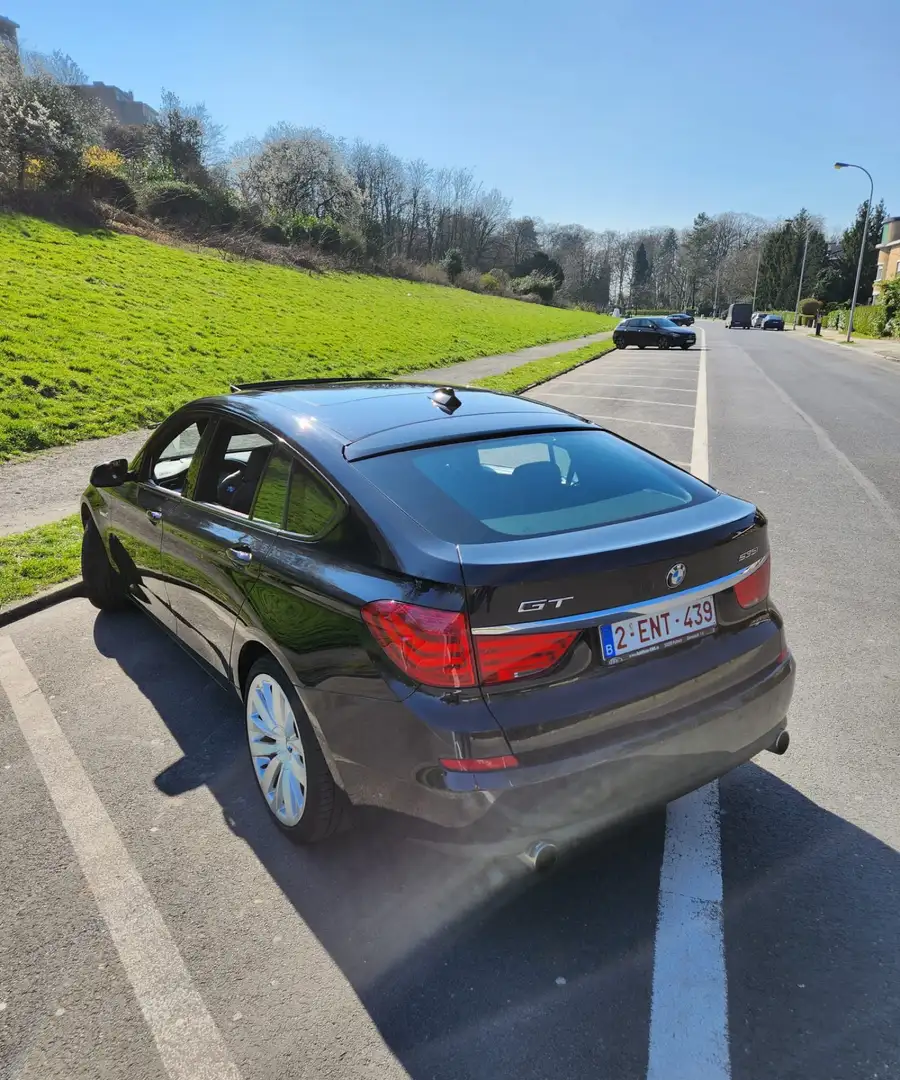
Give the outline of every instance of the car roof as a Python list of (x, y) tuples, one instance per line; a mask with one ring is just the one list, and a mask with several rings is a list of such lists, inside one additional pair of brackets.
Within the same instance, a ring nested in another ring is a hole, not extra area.
[(303, 432), (327, 434), (341, 443), (346, 459), (352, 460), (405, 447), (454, 441), (490, 434), (499, 435), (524, 430), (595, 426), (587, 421), (537, 401), (473, 387), (450, 387), (436, 382), (340, 380), (318, 380), (301, 383), (253, 384), (229, 394), (192, 403), (196, 406), (213, 405), (280, 432), (293, 441), (307, 441)]

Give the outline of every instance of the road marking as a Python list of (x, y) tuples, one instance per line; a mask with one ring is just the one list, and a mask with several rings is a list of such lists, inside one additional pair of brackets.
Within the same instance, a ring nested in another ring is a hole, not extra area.
[(745, 353), (746, 358), (750, 363), (768, 383), (785, 404), (790, 408), (810, 427), (822, 449), (833, 456), (845, 469), (865, 493), (885, 523), (900, 539), (900, 517), (874, 484), (834, 443), (823, 428), (798, 406), (783, 388), (772, 379), (766, 373), (750, 356)]
[[(655, 940), (647, 1080), (731, 1080), (728, 1028), (727, 987), (724, 946), (724, 919), (718, 782), (713, 782), (667, 806), (664, 850), (660, 878), (658, 914)], [(698, 378), (691, 471), (702, 480), (709, 480), (706, 356), (705, 332), (701, 329), (703, 348)]]
[(109, 931), (170, 1080), (240, 1080), (239, 1073), (139, 873), (76, 754), (60, 728), (34, 678), (9, 637), (0, 637), (0, 682), (74, 850), (77, 860)]
[[(617, 416), (589, 413), (583, 414), (587, 419), (594, 420), (608, 420), (626, 424), (636, 424), (690, 431), (694, 429), (689, 425), (683, 425), (636, 419), (637, 418), (625, 418)], [(585, 395), (556, 395), (559, 396), (582, 397)]]
[[(576, 396), (593, 400), (617, 401), (641, 404), (656, 405), (664, 407), (678, 407), (691, 409), (695, 409), (694, 403), (680, 403), (661, 401), (654, 401), (646, 399), (637, 399), (629, 397), (623, 397), (602, 395), (598, 395), (581, 392)], [(549, 391), (545, 391), (544, 396), (558, 396), (571, 397), (571, 394), (559, 393)]]
[(705, 332), (701, 327), (699, 331), (703, 339), (703, 349), (698, 370), (694, 426), (691, 460), (691, 471), (700, 479), (709, 482), (707, 388), (706, 353)]
[[(696, 398), (696, 385), (686, 388), (666, 386), (655, 387), (644, 383), (635, 384), (604, 380), (583, 380), (567, 379), (564, 385), (569, 386), (576, 382), (583, 382), (588, 385), (602, 388), (606, 386), (625, 388), (631, 388), (643, 390), (656, 390), (689, 394)], [(537, 389), (534, 393), (541, 392)]]

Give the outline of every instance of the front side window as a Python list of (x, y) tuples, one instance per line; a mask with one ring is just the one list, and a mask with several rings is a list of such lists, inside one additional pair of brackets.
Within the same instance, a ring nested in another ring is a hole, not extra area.
[(257, 491), (274, 448), (272, 440), (252, 430), (230, 422), (220, 422), (211, 440), (197, 485), (196, 496), (198, 501), (221, 507), (234, 513), (249, 517)]
[(181, 495), (186, 486), (189, 475), (199, 462), (197, 452), (207, 420), (188, 420), (175, 434), (166, 436), (162, 447), (151, 451), (148, 474), (151, 483)]

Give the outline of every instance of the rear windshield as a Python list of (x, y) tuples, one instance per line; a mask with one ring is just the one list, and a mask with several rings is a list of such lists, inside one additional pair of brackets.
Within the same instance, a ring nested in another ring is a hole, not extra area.
[(357, 467), (412, 517), (438, 537), (457, 543), (482, 543), (556, 534), (666, 513), (714, 498), (716, 491), (682, 471), (605, 431), (584, 430), (526, 435), (412, 449), (359, 461)]

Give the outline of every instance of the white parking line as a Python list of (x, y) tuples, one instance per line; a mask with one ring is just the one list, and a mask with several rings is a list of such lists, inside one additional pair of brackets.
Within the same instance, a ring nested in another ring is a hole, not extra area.
[[(636, 424), (675, 429), (681, 430), (692, 431), (693, 429), (691, 425), (683, 425), (644, 420), (633, 418), (625, 418), (618, 416), (590, 413), (585, 413), (586, 418), (592, 420), (605, 420), (614, 421), (620, 424)], [(585, 395), (578, 395), (579, 398)]]
[(690, 388), (663, 386), (654, 387), (644, 383), (627, 383), (603, 380), (573, 380), (566, 380), (565, 386), (571, 385), (576, 382), (583, 382), (587, 385), (602, 388), (606, 386), (624, 388), (630, 388), (644, 390), (657, 390), (669, 392), (690, 394), (692, 398), (696, 399), (696, 383), (694, 379)]
[[(727, 987), (724, 947), (724, 924), (718, 782), (714, 782), (668, 805), (667, 810), (654, 959), (647, 1080), (731, 1080), (728, 1032)], [(709, 480), (706, 357), (705, 332), (701, 329), (703, 349), (698, 379), (691, 471), (701, 479)]]
[[(581, 392), (577, 395), (579, 399), (585, 398), (594, 400), (618, 401), (641, 404), (656, 405), (667, 407), (678, 407), (692, 409), (696, 408), (694, 403), (681, 403), (661, 401), (654, 401), (646, 399), (637, 399), (629, 397), (623, 397), (602, 395), (598, 395)], [(569, 394), (546, 391), (542, 396), (550, 396), (571, 397), (574, 395)]]
[(170, 1080), (240, 1080), (239, 1073), (139, 873), (80, 762), (53, 715), (34, 678), (9, 637), (0, 637), (0, 682), (71, 843), (81, 869), (109, 931)]
[(650, 380), (684, 383), (689, 384), (691, 394), (696, 393), (696, 372), (689, 375), (659, 375), (647, 372), (636, 372), (630, 369), (619, 371), (612, 371), (599, 376), (584, 376), (570, 377), (562, 376), (560, 380), (565, 380), (566, 384), (574, 382), (582, 382), (589, 383), (602, 382), (619, 377), (624, 377), (630, 379), (637, 379), (643, 382)]

